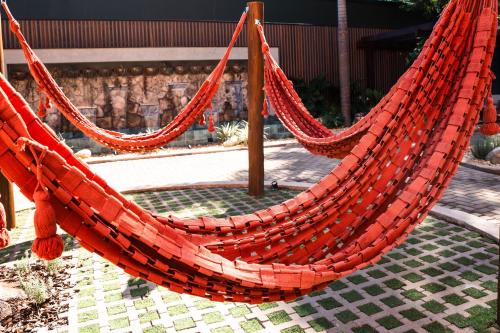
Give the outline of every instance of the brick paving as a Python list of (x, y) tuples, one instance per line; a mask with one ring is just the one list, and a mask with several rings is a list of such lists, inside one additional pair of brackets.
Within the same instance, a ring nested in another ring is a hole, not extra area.
[[(247, 166), (247, 151), (233, 151), (219, 153), (172, 157), (148, 160), (125, 161), (92, 165), (92, 169), (102, 176), (113, 186), (120, 190), (145, 186), (181, 184), (196, 182), (212, 182), (234, 180), (244, 180), (248, 179)], [(452, 182), (440, 204), (491, 220), (500, 221), (500, 176), (461, 167)], [(293, 144), (282, 147), (266, 148), (265, 157), (266, 180), (282, 182), (303, 182), (312, 183), (316, 182), (331, 171), (339, 161), (312, 155), (301, 147)]]
[[(274, 332), (291, 333), (308, 332), (486, 332), (495, 320), (496, 310), (496, 278), (498, 258), (498, 246), (493, 242), (463, 228), (429, 218), (414, 231), (406, 243), (390, 252), (377, 264), (331, 284), (325, 290), (313, 293), (293, 302), (280, 302), (256, 306), (231, 303), (214, 303), (200, 298), (177, 294), (139, 279), (133, 279), (118, 268), (80, 248), (77, 242), (69, 240), (65, 255), (71, 257), (75, 267), (71, 273), (73, 288), (68, 313), (60, 315), (68, 317), (69, 325), (55, 330), (59, 332), (97, 333), (102, 332), (134, 332), (229, 333)], [(243, 189), (199, 189), (138, 194), (129, 197), (144, 207), (161, 214), (173, 211), (177, 216), (188, 217), (207, 214), (218, 216), (247, 213), (287, 199), (297, 193), (288, 190), (268, 192), (266, 197), (258, 200), (248, 197)], [(21, 258), (33, 239), (32, 210), (19, 213), (19, 228), (12, 234), (15, 245), (0, 252), (0, 264), (10, 263)]]

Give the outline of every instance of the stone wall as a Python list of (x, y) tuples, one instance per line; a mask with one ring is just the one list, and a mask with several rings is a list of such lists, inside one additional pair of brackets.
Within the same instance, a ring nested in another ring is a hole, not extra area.
[[(64, 92), (86, 117), (102, 128), (131, 133), (155, 130), (166, 125), (185, 107), (214, 67), (215, 63), (203, 63), (186, 62), (174, 64), (158, 63), (145, 64), (81, 65), (68, 67), (67, 65), (51, 66), (49, 69)], [(224, 82), (212, 102), (215, 122), (247, 120), (246, 98), (247, 94), (247, 71), (244, 63), (233, 62), (227, 66), (223, 78)], [(11, 67), (8, 73), (13, 85), (27, 100), (34, 110), (38, 110), (38, 103), (44, 95), (39, 92), (34, 82), (24, 67)], [(47, 111), (44, 121), (52, 127), (56, 133), (60, 133), (66, 138), (73, 138), (83, 136), (53, 107)], [(192, 129), (203, 129), (198, 124)]]

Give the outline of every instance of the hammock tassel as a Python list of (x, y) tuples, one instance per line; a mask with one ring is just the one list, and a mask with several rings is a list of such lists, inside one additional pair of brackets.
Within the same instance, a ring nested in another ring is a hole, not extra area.
[(210, 113), (208, 123), (208, 132), (211, 133), (215, 132), (214, 119), (213, 115), (214, 114)]
[(47, 97), (43, 98), (45, 99), (40, 99), (38, 107), (38, 116), (41, 117), (45, 117), (48, 109), (50, 109), (52, 106), (49, 98)]
[(6, 247), (10, 244), (10, 237), (6, 227), (7, 226), (6, 219), (6, 215), (5, 210), (3, 204), (0, 203), (0, 249), (2, 249)]
[(262, 111), (262, 115), (264, 118), (268, 118), (269, 116), (269, 107), (267, 101), (267, 100), (265, 97), (264, 99)]
[(50, 194), (39, 187), (35, 192), (33, 196), (35, 203), (34, 223), (36, 236), (32, 246), (32, 251), (41, 259), (50, 261), (58, 258), (62, 255), (64, 248), (64, 241), (57, 233), (56, 215), (53, 207), (50, 201)]
[(204, 114), (200, 117), (199, 121), (199, 125), (201, 126), (205, 126), (206, 124), (206, 119)]
[(500, 126), (496, 123), (497, 117), (497, 111), (492, 97), (490, 94), (487, 101), (487, 105), (484, 111), (483, 120), (483, 124), (480, 129), (480, 132), (484, 135), (488, 136), (495, 135), (500, 133)]

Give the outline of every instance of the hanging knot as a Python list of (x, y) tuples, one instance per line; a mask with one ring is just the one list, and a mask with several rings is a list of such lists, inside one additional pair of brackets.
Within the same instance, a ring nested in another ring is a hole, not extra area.
[(208, 128), (208, 132), (211, 133), (215, 132), (214, 119), (213, 115), (211, 114), (209, 115)]
[(488, 136), (495, 135), (500, 133), (500, 127), (497, 123), (497, 110), (492, 97), (491, 94), (488, 98), (486, 107), (484, 111), (483, 118), (483, 124), (480, 129), (480, 132), (484, 135)]
[(10, 244), (10, 238), (9, 234), (7, 230), (7, 226), (5, 209), (2, 203), (0, 203), (0, 249), (2, 249), (6, 247)]
[(269, 108), (268, 103), (266, 98), (264, 98), (264, 100), (262, 110), (262, 115), (264, 118), (268, 118), (269, 116)]
[(205, 114), (202, 114), (199, 120), (199, 124), (200, 126), (204, 126), (206, 125), (206, 121)]
[(57, 227), (55, 211), (51, 203), (51, 195), (40, 187), (35, 192), (33, 196), (35, 207), (34, 222), (36, 238), (33, 243), (32, 250), (40, 259), (49, 260), (53, 260), (58, 258), (62, 255), (64, 248), (64, 241), (57, 233)]
[(270, 47), (268, 43), (266, 42), (267, 43), (263, 43), (262, 47), (262, 51), (265, 55), (266, 54), (270, 52)]
[(10, 22), (10, 28), (13, 33), (16, 34), (20, 31), (20, 25), (18, 21), (14, 19), (13, 18)]

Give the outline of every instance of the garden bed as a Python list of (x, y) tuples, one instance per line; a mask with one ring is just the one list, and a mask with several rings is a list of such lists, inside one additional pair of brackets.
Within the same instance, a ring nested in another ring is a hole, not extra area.
[(22, 289), (26, 293), (26, 297), (20, 297), (6, 300), (12, 311), (11, 315), (3, 319), (0, 323), (0, 331), (13, 332), (35, 332), (41, 327), (52, 329), (68, 325), (67, 313), (69, 308), (68, 303), (71, 288), (70, 281), (70, 271), (72, 267), (70, 263), (69, 257), (65, 257), (55, 262), (47, 264), (41, 261), (35, 261), (28, 258), (20, 260), (14, 268), (0, 266), (0, 289), (2, 284)]

